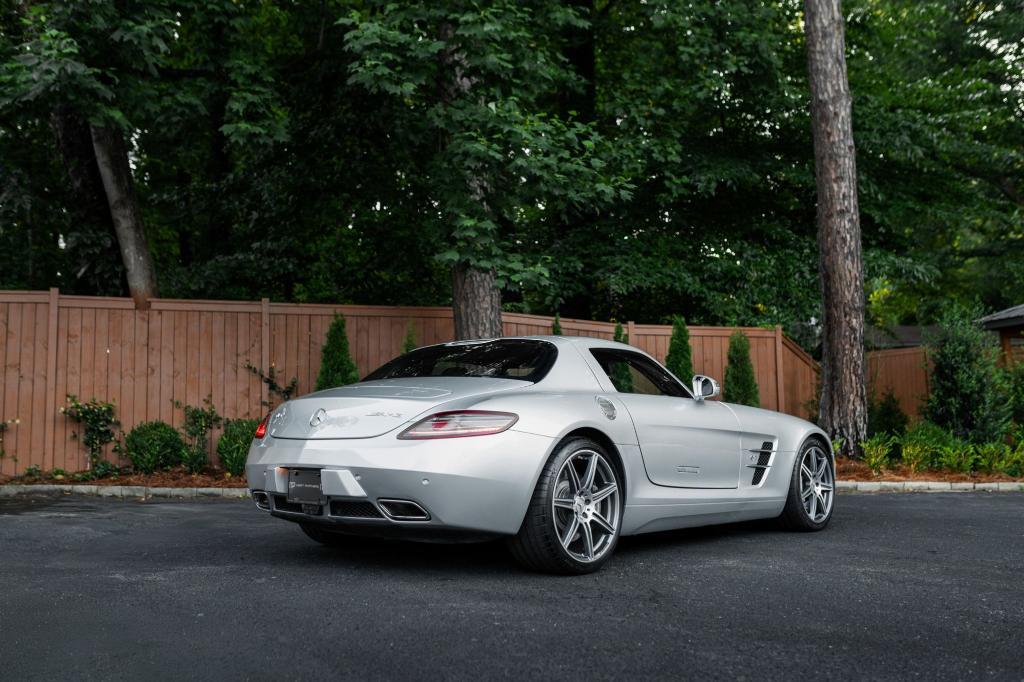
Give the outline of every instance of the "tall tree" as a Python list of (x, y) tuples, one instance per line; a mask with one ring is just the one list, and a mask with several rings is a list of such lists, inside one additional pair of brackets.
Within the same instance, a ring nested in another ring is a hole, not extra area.
[(137, 200), (125, 141), (120, 131), (109, 126), (91, 125), (91, 135), (96, 159), (110, 211), (127, 279), (129, 291), (138, 308), (148, 307), (148, 301), (157, 295), (156, 271), (143, 227), (140, 208)]
[(861, 235), (858, 207), (855, 151), (852, 128), (851, 99), (846, 69), (844, 23), (839, 0), (804, 0), (817, 196), (817, 224), (823, 320), (820, 420), (824, 429), (841, 443), (841, 453), (850, 456), (860, 453), (859, 443), (866, 439), (868, 407), (864, 371), (864, 295)]
[(416, 220), (421, 226), (421, 239), (438, 244), (437, 258), (452, 268), (452, 298), (457, 338), (500, 336), (501, 294), (527, 285), (540, 286), (548, 279), (547, 258), (529, 247), (546, 239), (550, 225), (562, 224), (561, 217), (585, 207), (600, 207), (629, 194), (601, 157), (606, 145), (589, 125), (559, 115), (554, 94), (578, 84), (561, 54), (565, 30), (582, 22), (575, 9), (548, 2), (499, 0), (482, 6), (459, 0), (445, 0), (433, 3), (411, 4), (372, 2), (346, 20), (345, 48), (353, 55), (349, 82), (383, 98), (378, 116), (390, 116), (392, 150), (414, 150), (403, 162), (400, 173), (422, 187), (425, 197)]

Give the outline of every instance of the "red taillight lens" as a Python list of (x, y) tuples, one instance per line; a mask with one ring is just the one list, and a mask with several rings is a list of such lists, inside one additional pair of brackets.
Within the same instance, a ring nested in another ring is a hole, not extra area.
[(267, 414), (259, 424), (254, 434), (254, 438), (258, 440), (262, 439), (266, 436), (268, 424), (270, 418), (270, 414)]
[(517, 422), (518, 416), (511, 413), (473, 410), (441, 412), (436, 413), (414, 424), (399, 435), (398, 439), (432, 439), (490, 435), (505, 431)]

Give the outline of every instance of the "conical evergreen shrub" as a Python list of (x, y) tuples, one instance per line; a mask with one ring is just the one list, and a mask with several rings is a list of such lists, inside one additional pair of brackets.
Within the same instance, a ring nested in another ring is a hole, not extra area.
[(723, 398), (726, 402), (756, 407), (760, 407), (759, 391), (750, 355), (750, 343), (746, 336), (740, 331), (736, 331), (730, 336), (727, 357), (727, 364), (725, 372), (725, 382)]
[(562, 328), (560, 322), (560, 314), (556, 313), (551, 328), (551, 335), (563, 335)]
[(406, 335), (403, 341), (402, 353), (405, 354), (410, 352), (418, 347), (418, 343), (416, 338), (414, 322), (409, 321), (407, 328)]
[(316, 390), (322, 390), (354, 383), (359, 380), (358, 371), (350, 353), (345, 321), (343, 315), (337, 315), (329, 328), (322, 351), (321, 367), (316, 381)]
[(681, 381), (688, 386), (694, 374), (692, 360), (692, 351), (689, 339), (689, 331), (683, 316), (675, 315), (672, 320), (673, 327), (665, 366)]

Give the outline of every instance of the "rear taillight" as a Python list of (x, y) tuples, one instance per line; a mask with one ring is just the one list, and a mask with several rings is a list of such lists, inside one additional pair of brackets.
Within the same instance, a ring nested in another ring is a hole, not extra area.
[(435, 439), (489, 435), (504, 432), (517, 422), (518, 416), (511, 413), (474, 410), (462, 410), (436, 413), (414, 424), (399, 435), (398, 439)]
[(270, 414), (267, 414), (259, 424), (255, 432), (254, 437), (257, 440), (263, 439), (266, 436), (267, 432), (268, 423), (270, 418)]

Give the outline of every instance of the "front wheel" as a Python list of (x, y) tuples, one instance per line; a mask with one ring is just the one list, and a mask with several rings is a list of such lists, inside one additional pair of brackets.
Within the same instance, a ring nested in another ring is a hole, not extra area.
[(784, 527), (791, 530), (808, 532), (822, 530), (829, 522), (834, 508), (835, 490), (835, 475), (833, 459), (818, 440), (809, 440), (801, 448), (796, 458), (791, 478), (788, 496), (783, 512), (779, 518)]
[(613, 552), (618, 542), (623, 508), (623, 492), (619, 474), (609, 455), (597, 444), (584, 437), (563, 442), (552, 456), (542, 472), (520, 531), (509, 542), (512, 555), (524, 566), (533, 570), (563, 574), (584, 574), (598, 570)]

